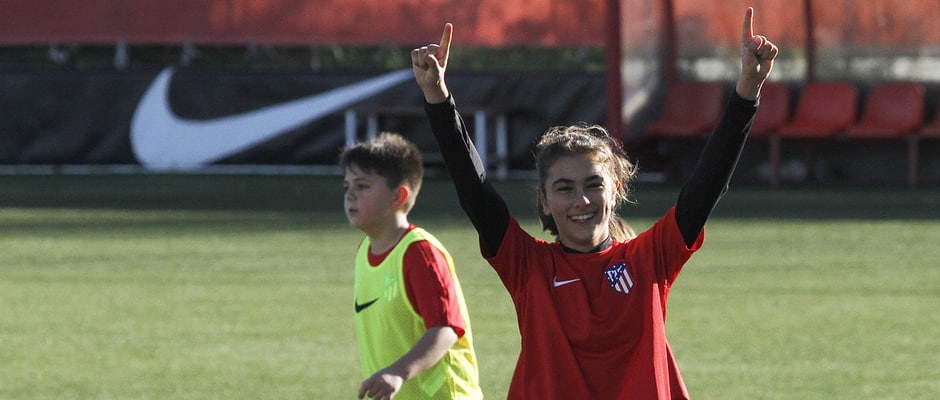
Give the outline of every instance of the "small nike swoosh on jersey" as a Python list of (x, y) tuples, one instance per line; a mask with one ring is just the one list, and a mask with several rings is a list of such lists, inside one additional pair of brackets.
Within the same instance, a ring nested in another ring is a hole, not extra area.
[(558, 287), (573, 283), (581, 280), (580, 278), (562, 281), (558, 281), (556, 276), (553, 282), (554, 287)]
[(400, 70), (360, 82), (303, 98), (224, 117), (205, 120), (193, 120), (180, 118), (172, 111), (168, 97), (170, 82), (174, 71), (171, 67), (165, 69), (158, 75), (142, 97), (133, 116), (130, 129), (130, 143), (135, 156), (141, 164), (153, 169), (193, 169), (235, 154), (281, 134), (342, 110), (350, 105), (376, 94), (404, 81), (413, 74), (409, 70)]
[(361, 304), (357, 302), (359, 301), (354, 301), (355, 311), (357, 314), (364, 310), (370, 306), (377, 302), (378, 298), (375, 299)]

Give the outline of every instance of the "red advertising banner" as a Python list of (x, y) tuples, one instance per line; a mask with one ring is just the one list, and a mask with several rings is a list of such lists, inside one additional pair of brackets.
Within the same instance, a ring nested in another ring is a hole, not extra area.
[(588, 45), (603, 46), (605, 0), (480, 0), (464, 1), (440, 0), (99, 0), (67, 2), (55, 0), (4, 1), (0, 15), (0, 44), (42, 44), (54, 41), (68, 43), (112, 43), (123, 41), (134, 44), (174, 44), (186, 42), (223, 45), (252, 43), (282, 45), (367, 44), (413, 45), (427, 43), (439, 35), (444, 22), (454, 22), (461, 45)]

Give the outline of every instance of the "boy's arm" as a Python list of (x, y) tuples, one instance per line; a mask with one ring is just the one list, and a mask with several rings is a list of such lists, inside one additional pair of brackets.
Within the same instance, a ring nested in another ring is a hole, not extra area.
[(373, 399), (389, 399), (399, 391), (404, 382), (436, 364), (457, 341), (457, 335), (453, 328), (445, 325), (428, 329), (411, 350), (389, 366), (377, 372), (362, 383), (358, 395), (359, 400), (365, 397)]
[(410, 244), (403, 257), (402, 268), (402, 273), (406, 295), (413, 309), (424, 322), (426, 330), (436, 326), (451, 326), (460, 338), (466, 333), (467, 325), (460, 304), (459, 292), (446, 257), (442, 252), (427, 241), (418, 241)]
[(752, 19), (754, 9), (748, 8), (745, 15), (742, 33), (742, 72), (736, 85), (735, 91), (726, 108), (724, 115), (704, 148), (697, 165), (690, 178), (681, 191), (676, 205), (675, 216), (680, 231), (687, 246), (691, 247), (697, 240), (712, 210), (726, 191), (744, 145), (756, 108), (761, 86), (769, 74), (778, 51), (777, 47), (763, 36), (753, 34)]

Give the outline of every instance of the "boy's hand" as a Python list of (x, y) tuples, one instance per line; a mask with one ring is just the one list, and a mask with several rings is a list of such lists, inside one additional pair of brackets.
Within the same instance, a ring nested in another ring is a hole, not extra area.
[(403, 376), (390, 372), (387, 368), (379, 371), (364, 381), (361, 385), (358, 395), (359, 400), (366, 398), (370, 399), (391, 400), (398, 392), (404, 382)]
[(444, 31), (439, 44), (430, 44), (413, 50), (411, 54), (415, 79), (425, 96), (425, 100), (429, 103), (440, 103), (445, 101), (449, 96), (444, 80), (445, 73), (449, 56), (449, 52), (454, 26), (450, 23), (445, 23)]
[(753, 8), (749, 7), (746, 12), (743, 24), (742, 33), (742, 72), (736, 87), (737, 93), (742, 97), (753, 100), (757, 98), (762, 84), (772, 70), (774, 60), (778, 53), (778, 47), (762, 35), (753, 35)]

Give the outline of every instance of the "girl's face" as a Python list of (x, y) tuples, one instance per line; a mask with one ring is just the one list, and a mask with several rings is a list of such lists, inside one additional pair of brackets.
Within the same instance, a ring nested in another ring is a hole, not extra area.
[(580, 251), (588, 251), (596, 247), (609, 237), (609, 221), (613, 210), (615, 186), (619, 183), (612, 179), (600, 163), (594, 161), (590, 155), (576, 155), (561, 156), (548, 169), (539, 194), (539, 199), (542, 203), (543, 212), (553, 218), (557, 227), (559, 240), (567, 247)]
[(344, 207), (347, 218), (351, 226), (361, 230), (368, 234), (374, 232), (380, 227), (388, 225), (390, 220), (395, 219), (395, 212), (400, 204), (397, 190), (389, 188), (384, 177), (373, 172), (367, 173), (354, 165), (346, 169), (343, 183), (344, 191)]

